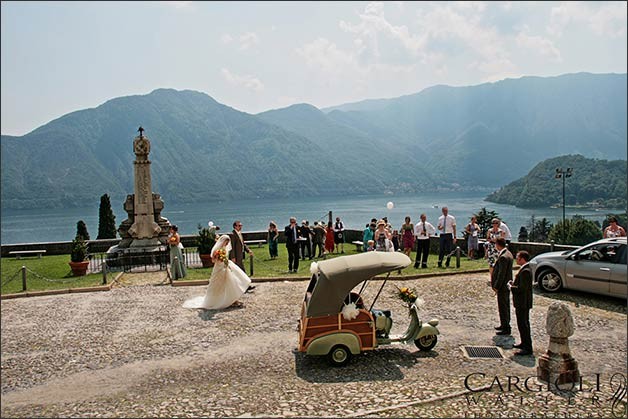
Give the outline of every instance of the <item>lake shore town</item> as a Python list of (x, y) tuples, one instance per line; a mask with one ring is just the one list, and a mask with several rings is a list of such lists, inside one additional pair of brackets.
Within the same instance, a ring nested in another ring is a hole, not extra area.
[[(224, 310), (192, 311), (181, 308), (183, 301), (199, 293), (203, 287), (168, 287), (164, 271), (142, 274), (126, 274), (110, 292), (2, 300), (2, 417), (455, 417), (625, 417), (626, 404), (616, 394), (626, 376), (626, 302), (581, 293), (537, 294), (531, 316), (532, 337), (535, 344), (533, 357), (515, 357), (512, 337), (495, 336), (493, 327), (496, 317), (494, 295), (486, 285), (487, 273), (429, 277), (401, 282), (415, 289), (425, 303), (421, 310), (422, 318), (440, 318), (439, 344), (430, 352), (417, 351), (412, 345), (391, 346), (364, 353), (342, 368), (331, 367), (322, 358), (305, 356), (296, 351), (299, 310), (307, 281), (258, 282), (256, 291), (243, 296), (244, 307)], [(569, 343), (583, 379), (570, 391), (549, 390), (536, 382), (536, 359), (546, 351), (549, 340), (545, 327), (547, 308), (559, 298), (572, 310), (576, 330)], [(468, 359), (461, 348), (468, 345), (501, 346), (503, 359)], [(383, 292), (378, 305), (395, 311), (399, 329), (409, 322), (396, 296)], [(365, 290), (365, 300), (373, 299), (377, 286)]]

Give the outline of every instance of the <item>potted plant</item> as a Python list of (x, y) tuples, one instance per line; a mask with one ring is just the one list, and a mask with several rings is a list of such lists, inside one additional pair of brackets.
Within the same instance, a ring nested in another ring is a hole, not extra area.
[(87, 245), (81, 236), (77, 235), (72, 242), (71, 249), (71, 261), (69, 262), (70, 268), (71, 266), (73, 276), (84, 276), (86, 273), (88, 268), (89, 262), (87, 259)]
[(197, 250), (203, 266), (205, 268), (212, 267), (213, 263), (211, 259), (211, 251), (216, 242), (216, 230), (220, 228), (216, 226), (215, 227), (211, 221), (207, 227), (201, 227), (200, 223), (198, 226), (197, 245)]

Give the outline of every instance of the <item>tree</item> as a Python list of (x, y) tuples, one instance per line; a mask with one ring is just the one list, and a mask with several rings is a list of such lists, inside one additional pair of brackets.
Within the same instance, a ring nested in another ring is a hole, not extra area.
[(532, 242), (546, 242), (550, 231), (552, 229), (552, 225), (547, 218), (543, 218), (540, 220), (536, 220), (534, 215), (532, 215), (530, 223), (529, 240)]
[(82, 219), (77, 222), (77, 231), (76, 236), (80, 236), (83, 240), (90, 240), (90, 237), (85, 223)]
[(518, 237), (518, 241), (521, 242), (527, 242), (528, 240), (528, 231), (525, 226), (521, 226), (520, 229)]
[(491, 222), (493, 218), (498, 218), (498, 213), (494, 211), (490, 211), (485, 208), (487, 207), (482, 207), (475, 216), (478, 224), (480, 228), (480, 237), (486, 237), (486, 233), (491, 226), (492, 226)]
[(111, 205), (109, 194), (105, 194), (100, 197), (99, 218), (98, 234), (97, 239), (115, 239), (117, 230), (115, 220), (115, 216), (112, 210)]
[[(550, 240), (554, 240), (557, 243), (575, 245), (584, 245), (602, 238), (602, 231), (598, 222), (587, 220), (583, 217), (575, 214), (572, 219), (566, 219), (564, 225), (562, 221), (561, 221), (552, 228), (548, 237)], [(564, 236), (565, 238), (565, 242), (561, 241)], [(563, 228), (565, 233), (563, 236)]]

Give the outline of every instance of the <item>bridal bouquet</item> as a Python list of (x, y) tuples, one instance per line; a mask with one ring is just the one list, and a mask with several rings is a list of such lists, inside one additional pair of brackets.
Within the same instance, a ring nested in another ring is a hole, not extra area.
[(213, 259), (223, 262), (227, 267), (229, 262), (226, 251), (223, 247), (220, 249), (216, 250), (213, 255)]

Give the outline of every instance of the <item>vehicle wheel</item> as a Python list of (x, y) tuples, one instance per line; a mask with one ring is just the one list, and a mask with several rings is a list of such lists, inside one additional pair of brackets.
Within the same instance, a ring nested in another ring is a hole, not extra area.
[(435, 335), (426, 335), (414, 341), (415, 344), (418, 349), (422, 351), (428, 351), (430, 350), (436, 345), (437, 341), (437, 336)]
[(350, 351), (346, 346), (342, 345), (335, 345), (331, 350), (327, 356), (328, 361), (332, 366), (339, 367), (344, 366), (348, 364), (350, 360), (352, 355)]
[(552, 270), (546, 270), (541, 272), (538, 278), (538, 283), (540, 288), (544, 291), (552, 293), (559, 291), (562, 287), (562, 281), (560, 275), (556, 271)]

